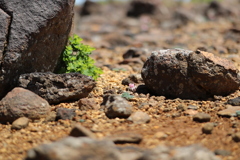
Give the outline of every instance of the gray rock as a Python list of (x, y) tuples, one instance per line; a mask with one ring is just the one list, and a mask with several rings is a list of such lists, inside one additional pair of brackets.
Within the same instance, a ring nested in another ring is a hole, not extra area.
[(27, 127), (29, 123), (29, 119), (25, 117), (20, 117), (22, 118), (19, 118), (12, 123), (11, 129), (19, 130), (23, 128), (26, 128)]
[(12, 122), (21, 117), (26, 117), (30, 119), (39, 119), (45, 117), (50, 113), (51, 107), (48, 102), (34, 93), (28, 90), (18, 87), (16, 87), (3, 98), (0, 102), (0, 122)]
[(147, 150), (144, 154), (144, 156), (140, 159), (143, 160), (174, 160), (172, 159), (177, 160), (221, 160), (213, 154), (211, 151), (206, 148), (196, 144), (192, 145), (183, 147), (173, 147), (159, 146), (150, 150)]
[(73, 137), (86, 137), (93, 138), (93, 139), (97, 137), (88, 129), (81, 125), (78, 124), (74, 126), (69, 135)]
[(63, 51), (67, 43), (72, 24), (74, 0), (39, 1), (17, 0), (0, 0), (1, 23), (4, 26), (0, 28), (0, 33), (4, 33), (0, 39), (0, 44), (6, 44), (5, 50), (0, 52), (5, 55), (0, 56), (1, 60), (0, 77), (0, 99), (10, 90), (17, 86), (17, 81), (20, 74), (34, 72), (44, 72), (49, 71), (53, 72), (57, 67)]
[(63, 108), (58, 108), (56, 112), (56, 120), (63, 119), (64, 120), (68, 120), (66, 119), (72, 120), (75, 115), (76, 117), (75, 109)]
[(234, 133), (232, 136), (232, 139), (236, 142), (240, 142), (240, 132), (236, 132), (238, 133)]
[(212, 117), (208, 114), (204, 113), (198, 113), (193, 116), (193, 121), (200, 122), (209, 122), (211, 118)]
[(80, 98), (84, 98), (88, 96), (88, 95), (92, 90), (95, 87), (96, 83), (91, 77), (83, 75), (79, 73), (74, 73), (56, 74), (48, 72), (49, 73), (42, 73), (34, 72), (36, 73), (22, 74), (19, 78), (19, 86), (27, 89), (37, 94), (48, 101), (50, 104), (63, 102), (73, 100), (79, 100)]
[(132, 122), (137, 124), (146, 123), (150, 122), (151, 118), (150, 117), (147, 113), (141, 111), (137, 111), (132, 114), (131, 115), (128, 119), (128, 120), (132, 121)]
[(231, 152), (227, 150), (219, 149), (218, 149), (214, 151), (215, 155), (228, 156), (232, 155), (231, 154)]
[(227, 101), (227, 105), (228, 104), (235, 106), (240, 106), (240, 97), (236, 97), (238, 98), (231, 99)]
[(97, 160), (122, 160), (120, 152), (117, 149), (114, 144), (110, 141), (105, 140), (99, 141), (88, 138), (85, 138), (68, 137), (56, 142), (48, 144), (44, 144), (32, 149), (28, 151), (25, 160), (40, 160), (44, 159), (51, 160), (84, 160), (88, 159)]
[(211, 134), (215, 126), (214, 123), (207, 123), (203, 126), (202, 131), (203, 133), (207, 134)]
[(187, 50), (181, 49), (169, 49), (167, 50), (154, 51), (145, 63), (142, 69), (141, 74), (145, 84), (152, 93), (156, 95), (162, 95), (171, 98), (194, 99), (206, 99), (215, 95), (227, 95), (237, 90), (239, 87), (240, 82), (238, 76), (238, 69), (230, 61), (217, 57), (210, 53), (204, 52), (199, 50), (195, 52)]
[(138, 144), (142, 141), (143, 137), (142, 135), (136, 133), (132, 133), (126, 132), (127, 133), (116, 134), (106, 137), (107, 140), (110, 140), (117, 144), (132, 143), (134, 143)]
[(127, 100), (118, 95), (109, 95), (105, 98), (106, 104), (104, 101), (103, 104), (105, 104), (105, 113), (108, 118), (117, 118), (115, 117), (123, 118), (127, 118), (132, 114), (133, 110), (132, 106), (129, 104)]

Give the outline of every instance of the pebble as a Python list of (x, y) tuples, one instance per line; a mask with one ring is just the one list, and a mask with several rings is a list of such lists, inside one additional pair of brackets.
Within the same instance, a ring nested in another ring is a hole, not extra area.
[(111, 140), (112, 141), (116, 144), (132, 143), (134, 143), (138, 144), (142, 141), (143, 137), (141, 134), (134, 133), (130, 133), (126, 132), (126, 133), (117, 134), (106, 137), (107, 140)]
[(227, 101), (227, 104), (229, 104), (233, 106), (240, 106), (240, 97), (236, 97), (238, 98), (231, 99)]
[(78, 101), (78, 105), (80, 110), (98, 110), (100, 107), (96, 102), (94, 98), (83, 98)]
[(240, 107), (235, 107), (229, 106), (228, 108), (218, 112), (217, 114), (220, 116), (227, 117), (237, 116), (236, 112), (240, 110)]
[(190, 105), (186, 107), (188, 108), (187, 109), (197, 110), (198, 108), (199, 107), (194, 105)]
[(236, 142), (240, 142), (240, 132), (238, 132), (232, 135), (232, 139)]
[(76, 124), (72, 129), (69, 135), (73, 137), (87, 137), (95, 139), (96, 137), (90, 130), (79, 124)]
[(176, 109), (182, 111), (186, 111), (188, 108), (189, 107), (184, 104), (179, 104)]
[(150, 118), (151, 119), (149, 115), (147, 113), (140, 111), (136, 111), (138, 112), (135, 112), (132, 114), (131, 115), (128, 119), (128, 120), (132, 121), (132, 122), (137, 124), (146, 123), (150, 122)]
[(215, 126), (215, 124), (213, 123), (206, 123), (202, 128), (202, 132), (206, 134), (211, 134)]
[(74, 116), (76, 116), (75, 109), (62, 108), (58, 108), (56, 112), (57, 112), (56, 115), (56, 120), (63, 119), (61, 120), (65, 120), (69, 119), (69, 120), (73, 119)]
[(50, 114), (48, 114), (44, 121), (45, 123), (48, 122), (52, 122), (56, 120), (56, 112), (52, 111), (54, 112), (50, 112)]
[(197, 122), (209, 122), (211, 118), (212, 117), (208, 114), (204, 113), (198, 113), (193, 116), (193, 120)]
[(214, 151), (215, 155), (228, 156), (232, 155), (231, 154), (231, 152), (227, 150), (219, 149), (218, 149)]
[(20, 117), (22, 118), (19, 118), (12, 123), (11, 129), (19, 130), (27, 127), (29, 123), (29, 119), (25, 117)]

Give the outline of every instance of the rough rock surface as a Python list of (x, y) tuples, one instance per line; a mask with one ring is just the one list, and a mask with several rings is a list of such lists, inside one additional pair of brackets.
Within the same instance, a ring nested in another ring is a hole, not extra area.
[(30, 150), (28, 152), (26, 160), (39, 160), (43, 159), (54, 160), (68, 160), (66, 159), (73, 160), (84, 160), (88, 159), (107, 160), (120, 160), (121, 156), (120, 152), (116, 149), (115, 144), (110, 141), (105, 140), (99, 141), (88, 138), (82, 138), (68, 137), (54, 143), (48, 144), (44, 144)]
[(148, 87), (153, 94), (165, 96), (169, 98), (197, 99), (206, 99), (212, 96), (217, 95), (221, 95), (225, 96), (235, 91), (239, 88), (239, 83), (238, 70), (230, 61), (217, 57), (210, 53), (201, 51), (192, 51), (180, 49), (169, 49), (167, 50), (154, 51), (144, 65), (141, 73), (146, 86)]
[(19, 87), (16, 87), (3, 98), (0, 102), (0, 122), (12, 122), (21, 117), (26, 117), (30, 119), (38, 119), (42, 117), (45, 117), (49, 113), (51, 108), (47, 101), (30, 91)]
[(117, 118), (115, 117), (124, 118), (128, 118), (132, 113), (133, 107), (129, 104), (127, 100), (118, 95), (109, 95), (107, 98), (105, 105), (105, 113), (107, 117), (112, 118)]
[[(39, 1), (17, 0), (0, 0), (0, 16), (1, 24), (0, 31), (1, 35), (0, 40), (0, 60), (1, 64), (0, 73), (0, 96), (1, 98), (9, 91), (16, 86), (17, 80), (20, 74), (34, 72), (44, 72), (49, 71), (53, 72), (56, 68), (62, 52), (64, 49), (67, 42), (69, 33), (71, 29), (72, 23), (74, 0)], [(6, 47), (5, 47), (1, 44), (6, 44)]]
[(75, 115), (76, 115), (75, 110), (76, 109), (62, 108), (58, 108), (56, 112), (56, 120), (62, 119), (63, 120), (68, 120), (66, 119), (71, 120), (72, 120)]
[(36, 73), (38, 72), (34, 73), (24, 74), (19, 77), (19, 86), (27, 89), (37, 94), (48, 101), (50, 104), (54, 103), (58, 103), (66, 101), (75, 100), (79, 100), (80, 98), (84, 98), (88, 96), (88, 95), (96, 85), (95, 81), (91, 78), (87, 76), (77, 73), (56, 74), (48, 72), (49, 73)]

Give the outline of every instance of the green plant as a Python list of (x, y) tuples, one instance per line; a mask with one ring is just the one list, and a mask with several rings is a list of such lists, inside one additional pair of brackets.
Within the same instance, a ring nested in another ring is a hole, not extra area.
[(85, 45), (81, 43), (82, 39), (77, 35), (73, 35), (75, 36), (69, 38), (69, 45), (67, 46), (66, 47), (62, 55), (64, 64), (61, 68), (59, 72), (61, 73), (65, 73), (78, 72), (85, 75), (90, 76), (95, 80), (97, 80), (97, 79), (103, 71), (99, 68), (94, 65), (95, 61), (90, 57), (89, 56), (94, 49), (95, 51), (95, 48)]
[(128, 92), (123, 92), (125, 93), (122, 93), (121, 97), (122, 97), (128, 100), (134, 98), (134, 96), (129, 94)]

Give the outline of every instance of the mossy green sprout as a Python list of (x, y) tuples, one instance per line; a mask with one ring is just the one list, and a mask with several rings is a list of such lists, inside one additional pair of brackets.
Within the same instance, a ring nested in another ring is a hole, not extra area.
[(64, 66), (61, 67), (60, 72), (61, 73), (67, 73), (78, 72), (85, 75), (90, 76), (95, 80), (97, 80), (97, 79), (103, 72), (102, 70), (94, 65), (95, 61), (90, 57), (89, 56), (95, 48), (89, 46), (82, 43), (81, 44), (82, 39), (77, 35), (73, 35), (75, 36), (69, 38), (69, 45), (67, 45), (64, 51), (62, 56), (63, 58)]

